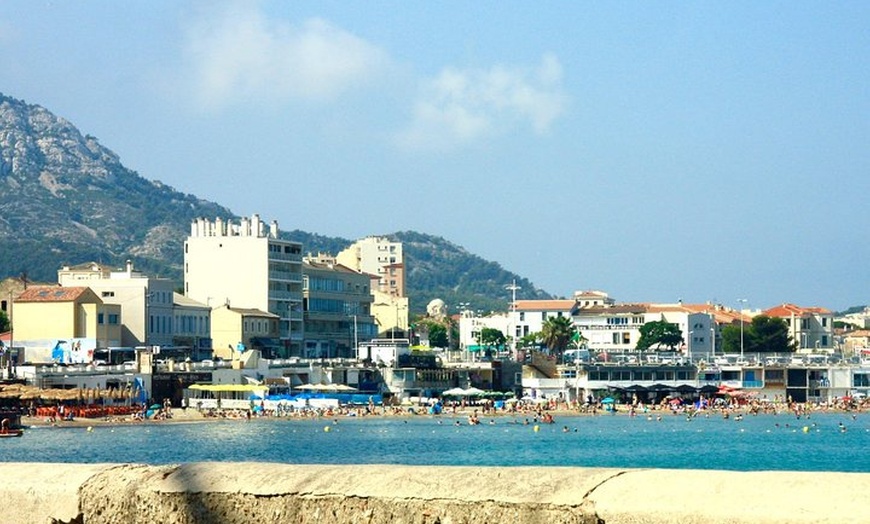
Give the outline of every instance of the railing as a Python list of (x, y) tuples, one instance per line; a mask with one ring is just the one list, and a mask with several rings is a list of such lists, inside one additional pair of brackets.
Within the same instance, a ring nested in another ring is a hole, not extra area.
[(269, 259), (274, 260), (285, 261), (298, 262), (302, 262), (303, 255), (300, 253), (297, 254), (293, 253), (285, 253), (271, 252), (271, 250), (268, 254)]
[(298, 283), (302, 282), (302, 275), (297, 273), (281, 271), (269, 271), (268, 274), (270, 280), (280, 280)]

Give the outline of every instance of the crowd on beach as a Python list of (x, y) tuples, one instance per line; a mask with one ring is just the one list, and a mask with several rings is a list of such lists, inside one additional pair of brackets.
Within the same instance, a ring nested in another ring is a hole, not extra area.
[[(846, 397), (824, 402), (800, 403), (778, 396), (772, 399), (760, 398), (741, 398), (717, 396), (684, 399), (679, 397), (666, 397), (657, 402), (645, 402), (635, 396), (629, 400), (609, 402), (589, 397), (584, 402), (570, 401), (557, 397), (532, 401), (524, 400), (507, 403), (496, 403), (490, 400), (437, 401), (439, 408), (434, 412), (432, 404), (373, 404), (299, 408), (283, 403), (268, 403), (252, 400), (247, 409), (212, 408), (206, 409), (189, 407), (175, 408), (166, 400), (160, 405), (133, 405), (124, 410), (106, 411), (95, 417), (84, 417), (87, 421), (115, 423), (178, 420), (182, 421), (228, 419), (279, 418), (400, 417), (410, 417), (437, 414), (447, 415), (457, 419), (464, 418), (468, 425), (479, 425), (483, 418), (513, 416), (518, 423), (554, 423), (557, 416), (612, 415), (642, 416), (658, 420), (667, 415), (676, 415), (690, 418), (700, 416), (719, 416), (740, 421), (744, 416), (790, 414), (799, 418), (814, 413), (860, 413), (870, 411), (870, 400)], [(62, 405), (29, 410), (30, 420), (54, 424), (74, 421), (89, 413)]]

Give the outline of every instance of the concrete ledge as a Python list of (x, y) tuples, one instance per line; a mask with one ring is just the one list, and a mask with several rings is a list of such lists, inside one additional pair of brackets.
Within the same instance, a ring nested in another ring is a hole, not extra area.
[(0, 465), (0, 496), (5, 502), (0, 521), (28, 523), (206, 523), (396, 523), (463, 524), (520, 522), (601, 524), (646, 523), (834, 523), (867, 522), (866, 493), (870, 492), (870, 473), (734, 472), (690, 470), (633, 470), (598, 468), (543, 468), (423, 467), (374, 465), (354, 466), (292, 465), (261, 463), (195, 463), (169, 466), (6, 463)]

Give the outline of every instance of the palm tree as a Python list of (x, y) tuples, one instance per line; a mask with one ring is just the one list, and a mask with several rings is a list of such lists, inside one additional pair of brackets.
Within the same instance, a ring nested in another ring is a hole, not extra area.
[(556, 357), (558, 361), (577, 331), (571, 318), (563, 316), (549, 317), (542, 325), (541, 338), (545, 345), (549, 348), (550, 354)]

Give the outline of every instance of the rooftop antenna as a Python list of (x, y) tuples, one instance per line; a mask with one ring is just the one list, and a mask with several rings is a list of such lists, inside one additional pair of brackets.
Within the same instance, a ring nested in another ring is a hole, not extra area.
[[(523, 289), (516, 285), (516, 279), (513, 279), (512, 284), (504, 287), (512, 292), (511, 310), (512, 314), (510, 316), (509, 330), (514, 331), (513, 325), (516, 309), (516, 296), (517, 290)], [(517, 359), (516, 346), (516, 333), (514, 332), (510, 334), (509, 332), (512, 348), (513, 357)]]

